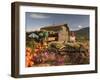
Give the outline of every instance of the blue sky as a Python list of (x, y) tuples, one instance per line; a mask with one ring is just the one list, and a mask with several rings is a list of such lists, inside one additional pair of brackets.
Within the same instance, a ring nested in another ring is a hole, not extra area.
[(42, 27), (55, 25), (64, 24), (65, 24), (65, 23), (69, 25), (70, 30), (77, 30), (81, 28), (88, 27), (89, 27), (89, 21), (90, 23), (89, 19), (89, 15), (83, 15), (69, 14), (59, 14), (45, 13), (38, 13), (30, 12), (26, 12), (25, 16), (26, 16), (25, 22), (26, 20), (26, 31), (31, 31), (38, 30)]

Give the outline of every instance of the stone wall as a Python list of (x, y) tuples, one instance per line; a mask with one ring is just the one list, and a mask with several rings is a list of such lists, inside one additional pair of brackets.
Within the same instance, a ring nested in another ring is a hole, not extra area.
[(59, 32), (59, 36), (58, 41), (66, 43), (69, 41), (69, 30), (64, 26), (62, 26), (62, 28)]

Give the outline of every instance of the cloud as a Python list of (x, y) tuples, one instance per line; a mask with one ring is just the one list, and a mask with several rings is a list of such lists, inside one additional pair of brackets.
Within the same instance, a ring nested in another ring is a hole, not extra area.
[(26, 28), (26, 32), (37, 31), (39, 31), (41, 29), (37, 27), (28, 27), (30, 28)]
[(49, 16), (42, 14), (31, 14), (30, 17), (33, 18), (40, 19), (49, 18)]
[(83, 26), (79, 25), (78, 27), (79, 29), (83, 28)]

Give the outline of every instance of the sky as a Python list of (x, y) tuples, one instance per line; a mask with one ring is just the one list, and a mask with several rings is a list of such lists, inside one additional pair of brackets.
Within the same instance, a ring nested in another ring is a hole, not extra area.
[(82, 28), (89, 27), (89, 21), (90, 23), (89, 19), (89, 15), (81, 15), (77, 14), (79, 15), (75, 14), (60, 14), (46, 13), (40, 13), (30, 12), (26, 12), (25, 15), (25, 19), (26, 17), (25, 21), (26, 25), (25, 23), (26, 27), (26, 31), (31, 31), (38, 30), (42, 27), (50, 26), (54, 25), (67, 24), (68, 24), (69, 28), (71, 31), (76, 30), (78, 30)]

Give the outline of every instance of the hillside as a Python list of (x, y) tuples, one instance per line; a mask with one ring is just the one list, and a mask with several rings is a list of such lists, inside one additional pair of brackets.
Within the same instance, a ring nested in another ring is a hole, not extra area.
[(85, 27), (87, 28), (83, 28), (79, 30), (73, 31), (71, 32), (75, 32), (77, 39), (78, 40), (89, 40), (89, 27)]

